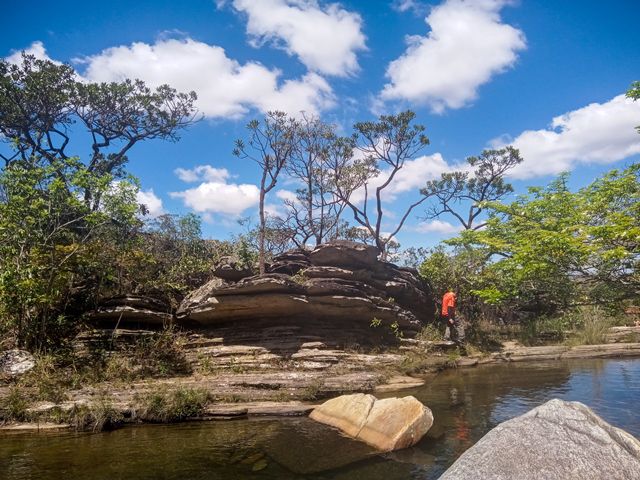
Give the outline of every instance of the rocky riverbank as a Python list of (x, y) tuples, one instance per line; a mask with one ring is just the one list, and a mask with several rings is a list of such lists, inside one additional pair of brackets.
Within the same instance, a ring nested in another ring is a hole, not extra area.
[[(308, 414), (320, 400), (347, 393), (364, 392), (390, 393), (423, 385), (439, 371), (448, 368), (468, 368), (492, 363), (549, 361), (584, 358), (615, 358), (640, 356), (640, 343), (615, 343), (575, 347), (561, 346), (527, 347), (507, 343), (500, 351), (484, 355), (459, 356), (456, 350), (442, 343), (417, 340), (403, 341), (396, 347), (385, 352), (363, 351), (339, 348), (315, 341), (300, 344), (293, 353), (289, 350), (269, 350), (265, 345), (229, 345), (220, 337), (209, 337), (201, 332), (186, 337), (184, 352), (193, 372), (187, 375), (145, 379), (128, 382), (119, 381), (103, 382), (66, 391), (64, 400), (58, 402), (46, 401), (33, 402), (27, 409), (32, 429), (42, 428), (41, 423), (56, 419), (61, 420), (76, 411), (90, 409), (94, 404), (107, 405), (123, 423), (145, 421), (140, 416), (141, 400), (152, 395), (193, 391), (206, 392), (206, 401), (194, 415), (179, 420), (223, 420), (254, 416), (287, 416)], [(27, 425), (11, 423), (0, 428), (6, 429), (27, 428)], [(9, 395), (10, 384), (4, 384), (0, 389), (0, 396)], [(134, 334), (129, 331), (117, 331), (115, 335), (129, 338)], [(287, 338), (283, 331), (278, 330), (279, 338)], [(637, 327), (628, 327), (633, 333)], [(139, 330), (134, 335), (143, 335)]]
[[(376, 248), (349, 242), (334, 242), (307, 252), (290, 252), (275, 258), (264, 275), (257, 275), (229, 261), (215, 268), (213, 279), (187, 296), (175, 311), (159, 299), (129, 295), (105, 300), (90, 316), (95, 328), (83, 331), (72, 343), (72, 351), (63, 368), (53, 362), (31, 362), (41, 376), (19, 385), (11, 372), (0, 385), (0, 398), (8, 399), (17, 418), (64, 423), (86, 417), (115, 423), (234, 418), (250, 415), (306, 415), (318, 400), (355, 392), (390, 392), (421, 386), (440, 370), (501, 362), (550, 361), (577, 358), (608, 358), (640, 356), (640, 331), (640, 327), (613, 327), (602, 345), (525, 347), (509, 341), (489, 352), (473, 351), (463, 357), (455, 346), (435, 340), (437, 328), (422, 330), (432, 323), (435, 307), (431, 288), (412, 270), (378, 260)], [(173, 329), (159, 329), (171, 323)]]

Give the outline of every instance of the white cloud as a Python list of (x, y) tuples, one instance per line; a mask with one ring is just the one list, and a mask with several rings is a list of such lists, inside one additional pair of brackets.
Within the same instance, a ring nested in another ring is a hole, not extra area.
[(463, 228), (459, 225), (454, 225), (448, 222), (436, 219), (431, 221), (422, 223), (416, 226), (414, 230), (419, 233), (433, 233), (445, 235), (453, 234), (458, 232)]
[(392, 7), (393, 9), (403, 13), (408, 11), (412, 11), (413, 13), (417, 15), (426, 13), (428, 9), (427, 5), (419, 1), (415, 0), (394, 0), (392, 3)]
[(125, 46), (118, 46), (106, 49), (99, 53), (78, 61), (87, 65), (83, 76), (90, 81), (118, 81), (128, 78), (139, 78), (152, 87), (168, 84), (180, 91), (194, 91), (198, 94), (197, 107), (206, 116), (212, 118), (237, 118), (254, 109), (264, 112), (275, 109), (295, 114), (301, 111), (316, 114), (333, 106), (336, 100), (330, 86), (321, 76), (311, 72), (298, 79), (281, 80), (281, 72), (276, 69), (270, 69), (257, 62), (240, 63), (228, 57), (223, 48), (186, 38), (182, 39), (161, 39), (152, 45), (140, 42)]
[(159, 197), (154, 194), (153, 188), (148, 190), (141, 190), (137, 192), (136, 197), (138, 203), (145, 205), (148, 211), (149, 216), (156, 217), (162, 215), (166, 213), (163, 207), (162, 201)]
[(581, 164), (609, 164), (640, 153), (640, 136), (635, 128), (640, 118), (640, 102), (634, 102), (622, 94), (605, 103), (593, 103), (581, 108), (553, 118), (549, 128), (538, 130), (528, 130), (520, 134), (511, 142), (506, 142), (504, 136), (491, 142), (491, 147), (498, 147), (509, 143), (519, 149), (524, 161), (509, 174), (514, 178), (525, 179), (568, 171)]
[(365, 49), (365, 37), (362, 31), (362, 19), (357, 13), (345, 10), (338, 4), (329, 4), (322, 8), (316, 0), (235, 0), (231, 3), (235, 9), (246, 14), (248, 18), (247, 33), (253, 37), (253, 45), (258, 45), (268, 42), (292, 55), (297, 56), (301, 62), (311, 70), (329, 75), (344, 76), (355, 73), (359, 69), (356, 52)]
[(220, 182), (225, 183), (230, 178), (230, 174), (226, 168), (216, 168), (209, 165), (201, 165), (190, 169), (177, 168), (173, 171), (178, 177), (181, 180), (188, 183), (196, 182), (202, 180), (210, 182)]
[[(425, 186), (426, 182), (440, 177), (442, 173), (455, 169), (455, 166), (449, 166), (440, 153), (421, 156), (413, 160), (406, 161), (403, 168), (397, 172), (393, 180), (384, 190), (382, 196), (384, 202), (392, 202), (396, 200), (399, 195), (407, 192), (416, 191)], [(389, 176), (390, 170), (382, 170), (380, 174), (368, 182), (369, 200), (375, 197), (375, 188), (383, 184)], [(356, 203), (360, 202), (364, 200), (364, 189), (360, 189), (352, 195), (352, 201)]]
[(526, 44), (523, 32), (502, 22), (498, 11), (509, 2), (505, 0), (448, 0), (432, 10), (425, 20), (432, 30), (425, 36), (412, 36), (407, 38), (408, 48), (403, 55), (389, 64), (386, 74), (389, 80), (380, 94), (379, 101), (399, 100), (428, 105), (435, 112), (439, 113), (448, 108), (461, 108), (477, 97), (477, 89), (497, 74), (512, 66), (517, 59), (517, 52), (525, 48)]
[(276, 192), (276, 197), (284, 201), (297, 202), (298, 200), (297, 196), (295, 192), (289, 190), (281, 189)]
[(259, 200), (259, 189), (254, 184), (229, 184), (218, 182), (204, 182), (196, 187), (179, 192), (170, 192), (171, 198), (181, 198), (186, 206), (199, 213), (217, 213), (235, 216), (239, 215), (249, 208), (256, 206)]
[(29, 55), (33, 55), (36, 59), (43, 60), (48, 60), (58, 65), (61, 65), (61, 62), (56, 61), (50, 58), (46, 51), (46, 50), (42, 41), (34, 41), (29, 47), (23, 50), (19, 50), (15, 51), (4, 59), (11, 64), (22, 64), (22, 54), (23, 52)]
[(265, 203), (265, 213), (267, 216), (274, 217), (281, 217), (285, 216), (286, 212), (285, 212), (282, 204), (270, 203)]

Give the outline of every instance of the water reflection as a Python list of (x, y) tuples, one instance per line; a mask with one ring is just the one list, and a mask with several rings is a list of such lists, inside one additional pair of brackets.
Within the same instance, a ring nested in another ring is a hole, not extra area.
[(342, 437), (333, 430), (304, 418), (292, 419), (273, 419), (160, 426), (135, 427), (97, 434), (14, 434), (0, 436), (0, 478), (9, 480), (38, 479), (89, 479), (93, 480), (136, 479), (198, 480), (221, 479), (303, 479), (326, 480), (436, 478), (462, 453), (498, 423), (523, 413), (552, 398), (582, 401), (611, 423), (640, 437), (640, 420), (636, 414), (637, 402), (640, 397), (640, 360), (592, 360), (527, 365), (501, 365), (445, 372), (432, 379), (423, 388), (401, 393), (415, 395), (433, 410), (436, 422), (425, 438), (415, 448), (379, 456), (365, 445)]

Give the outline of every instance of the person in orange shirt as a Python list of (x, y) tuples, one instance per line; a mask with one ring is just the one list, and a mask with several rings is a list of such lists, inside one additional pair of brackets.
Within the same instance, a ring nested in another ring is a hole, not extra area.
[(446, 328), (444, 337), (446, 341), (451, 341), (452, 327), (455, 329), (455, 342), (459, 345), (463, 344), (465, 337), (464, 327), (459, 319), (456, 318), (456, 295), (451, 287), (450, 287), (443, 297), (442, 302), (442, 309), (441, 314), (446, 323)]

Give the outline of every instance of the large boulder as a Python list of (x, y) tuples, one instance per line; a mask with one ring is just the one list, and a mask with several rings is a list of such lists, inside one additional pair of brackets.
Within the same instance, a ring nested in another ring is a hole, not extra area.
[(362, 441), (381, 451), (387, 452), (413, 446), (423, 437), (433, 424), (433, 416), (430, 409), (425, 406), (412, 396), (401, 398), (390, 398), (379, 400), (372, 395), (360, 394), (345, 395), (329, 400), (313, 410), (309, 418), (336, 428), (353, 438)]
[(640, 479), (640, 442), (628, 433), (607, 423), (586, 406), (578, 402), (570, 402), (554, 399), (520, 416), (500, 424), (484, 436), (479, 442), (464, 453), (445, 473), (440, 480), (531, 480), (535, 479), (556, 480), (595, 480)]
[(213, 268), (212, 272), (216, 277), (227, 281), (234, 282), (253, 275), (255, 272), (249, 267), (245, 265), (236, 258), (229, 256), (221, 258)]
[(25, 350), (13, 349), (0, 352), (0, 373), (9, 377), (13, 377), (21, 375), (31, 370), (35, 365), (35, 360), (32, 354)]
[(310, 261), (313, 265), (338, 267), (355, 268), (365, 268), (374, 266), (377, 262), (379, 251), (376, 247), (356, 242), (348, 241), (334, 241), (317, 246), (309, 255)]

